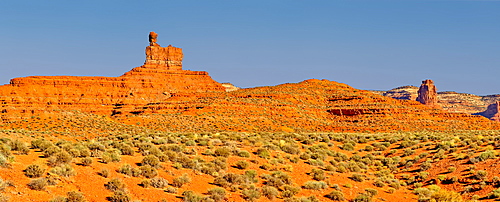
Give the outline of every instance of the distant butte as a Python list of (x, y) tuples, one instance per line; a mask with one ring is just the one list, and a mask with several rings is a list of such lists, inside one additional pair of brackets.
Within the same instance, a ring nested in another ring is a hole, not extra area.
[(99, 114), (107, 114), (120, 113), (127, 108), (131, 108), (152, 102), (156, 102), (177, 96), (194, 95), (199, 92), (224, 92), (225, 88), (219, 83), (215, 81), (205, 71), (196, 71), (182, 70), (183, 53), (181, 48), (171, 46), (161, 47), (156, 43), (157, 33), (151, 32), (149, 38), (150, 45), (146, 47), (146, 58), (144, 65), (135, 68), (119, 77), (92, 77), (70, 76), (34, 76), (12, 79), (9, 84), (0, 87), (0, 102), (2, 103), (0, 113), (10, 113), (33, 114), (48, 110), (76, 110)]

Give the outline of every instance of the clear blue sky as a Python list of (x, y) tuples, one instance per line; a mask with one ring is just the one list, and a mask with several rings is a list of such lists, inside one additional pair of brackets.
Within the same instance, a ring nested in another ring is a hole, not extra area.
[(471, 1), (431, 0), (423, 1), (401, 0), (355, 0), (295, 1), (291, 0), (239, 1), (202, 0), (198, 1), (57, 1), (27, 1), (0, 1), (0, 83), (8, 83), (10, 78), (34, 75), (86, 75), (119, 76), (134, 67), (142, 65), (145, 57), (144, 50), (148, 43), (148, 33), (153, 30), (159, 34), (158, 43), (163, 46), (171, 44), (184, 50), (184, 69), (208, 71), (217, 82), (230, 82), (241, 87), (259, 86), (301, 81), (310, 78), (327, 79), (344, 83), (360, 89), (389, 89), (404, 85), (419, 85), (423, 79), (433, 79), (439, 91), (456, 91), (483, 95), (500, 94), (500, 1)]

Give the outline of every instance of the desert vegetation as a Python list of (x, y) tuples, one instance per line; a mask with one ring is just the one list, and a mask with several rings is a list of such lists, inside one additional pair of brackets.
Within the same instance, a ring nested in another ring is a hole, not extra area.
[[(15, 201), (37, 197), (53, 201), (149, 201), (153, 200), (178, 201), (265, 201), (269, 200), (292, 201), (395, 201), (403, 200), (422, 201), (468, 201), (495, 200), (500, 198), (500, 174), (495, 166), (500, 148), (500, 137), (496, 131), (470, 132), (458, 131), (454, 133), (420, 132), (390, 133), (176, 133), (125, 133), (78, 141), (70, 141), (56, 138), (42, 139), (30, 134), (7, 135), (0, 140), (1, 170), (0, 190), (2, 201)], [(27, 193), (23, 195), (9, 194), (18, 192)]]

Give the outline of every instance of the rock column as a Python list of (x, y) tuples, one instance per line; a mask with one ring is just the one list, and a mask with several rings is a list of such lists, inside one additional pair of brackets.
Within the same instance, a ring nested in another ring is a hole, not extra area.
[(416, 100), (425, 105), (433, 106), (437, 106), (438, 102), (437, 91), (436, 87), (434, 86), (434, 82), (431, 80), (424, 80), (421, 85), (418, 91), (418, 96)]

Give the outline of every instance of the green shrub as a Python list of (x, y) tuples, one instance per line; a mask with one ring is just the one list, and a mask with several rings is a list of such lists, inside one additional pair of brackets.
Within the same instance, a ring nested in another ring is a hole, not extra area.
[(29, 150), (28, 146), (23, 142), (17, 139), (13, 141), (12, 140), (11, 146), (11, 150), (13, 151), (17, 151), (21, 154), (28, 154)]
[(155, 177), (150, 180), (150, 185), (155, 188), (163, 188), (167, 186), (168, 185), (168, 181), (166, 179), (159, 177)]
[(111, 179), (108, 183), (105, 184), (105, 188), (113, 192), (122, 191), (124, 191), (126, 186), (120, 178), (113, 178), (115, 179)]
[(214, 184), (218, 185), (222, 187), (229, 187), (232, 185), (238, 185), (242, 183), (244, 179), (242, 176), (234, 173), (226, 173), (226, 174), (219, 176), (214, 179)]
[(282, 197), (285, 198), (290, 198), (297, 194), (301, 191), (301, 188), (299, 187), (295, 187), (288, 185), (286, 185), (285, 184), (284, 189), (281, 194)]
[(431, 162), (427, 161), (426, 161), (422, 163), (421, 162), (420, 169), (421, 171), (425, 171), (431, 168), (432, 166)]
[(305, 183), (303, 187), (306, 189), (310, 189), (315, 190), (325, 189), (329, 187), (328, 186), (325, 182), (321, 181), (309, 181), (305, 182)]
[(177, 194), (178, 190), (177, 188), (173, 187), (167, 187), (167, 189), (165, 191), (168, 193)]
[(362, 182), (363, 182), (365, 177), (363, 175), (355, 173), (356, 174), (354, 174), (349, 178), (352, 179), (353, 181)]
[(375, 189), (370, 188), (366, 188), (365, 191), (365, 192), (368, 196), (372, 197), (378, 194), (378, 191)]
[(4, 191), (8, 186), (13, 186), (12, 182), (4, 180), (1, 178), (0, 179), (0, 191)]
[(487, 171), (483, 170), (478, 170), (480, 171), (476, 171), (475, 176), (478, 180), (485, 180), (488, 174)]
[(496, 155), (495, 151), (491, 150), (488, 150), (482, 153), (477, 157), (480, 161), (484, 161), (488, 159), (492, 159), (496, 157)]
[(89, 166), (93, 163), (93, 159), (90, 157), (84, 157), (83, 159), (82, 157), (81, 164), (84, 166)]
[(45, 187), (48, 185), (47, 180), (48, 179), (43, 178), (39, 178), (37, 179), (32, 179), (28, 185), (29, 188), (35, 190), (42, 191), (40, 190), (45, 190)]
[(139, 168), (140, 170), (141, 175), (147, 178), (152, 178), (157, 176), (158, 174), (157, 170), (151, 166), (149, 165), (144, 165)]
[(250, 157), (250, 153), (248, 151), (242, 150), (238, 152), (238, 156), (248, 158)]
[[(67, 202), (67, 198), (60, 196), (58, 196), (54, 198), (49, 201), (50, 202)], [(1, 199), (0, 202), (3, 202)]]
[(271, 154), (270, 154), (269, 150), (268, 150), (264, 148), (258, 148), (256, 153), (257, 153), (258, 156), (262, 158), (266, 159), (270, 158)]
[(384, 187), (385, 185), (385, 183), (384, 182), (380, 180), (375, 180), (377, 181), (374, 181), (373, 185), (375, 185), (377, 187)]
[(181, 176), (173, 179), (172, 186), (179, 188), (183, 186), (183, 185), (188, 183), (191, 182), (191, 178), (186, 174), (184, 174)]
[(182, 192), (183, 200), (185, 202), (198, 202), (202, 201), (203, 197), (197, 194), (193, 191), (189, 190)]
[(236, 164), (235, 162), (236, 168), (240, 169), (244, 169), (248, 168), (249, 164), (247, 161), (245, 161), (239, 160), (241, 161), (237, 161)]
[(70, 157), (76, 158), (81, 156), (80, 151), (80, 150), (72, 148), (73, 149), (68, 150), (68, 153), (72, 156)]
[(312, 175), (314, 180), (320, 181), (325, 179), (326, 177), (324, 171), (320, 169), (312, 169), (310, 176), (311, 175)]
[(431, 201), (435, 201), (452, 202), (462, 202), (464, 201), (462, 197), (459, 193), (451, 191), (447, 191), (443, 189), (444, 190), (441, 190), (432, 194), (430, 198), (431, 198)]
[(212, 161), (212, 162), (214, 166), (213, 166), (214, 168), (217, 172), (221, 170), (226, 170), (227, 168), (227, 159), (222, 157), (217, 157), (217, 158)]
[(334, 201), (344, 201), (346, 200), (342, 192), (340, 191), (335, 191), (337, 190), (330, 192), (329, 194), (325, 195), (325, 197), (330, 199)]
[(230, 156), (231, 154), (232, 153), (230, 148), (226, 147), (220, 147), (215, 150), (214, 155), (220, 157), (226, 157), (226, 158)]
[(100, 175), (105, 178), (107, 178), (109, 176), (110, 172), (108, 169), (102, 169), (97, 173)]
[(52, 168), (49, 172), (53, 174), (60, 175), (58, 176), (68, 177), (76, 175), (76, 171), (70, 166), (72, 165), (67, 164), (63, 164), (63, 165)]
[(253, 188), (246, 189), (242, 191), (242, 196), (245, 200), (250, 201), (255, 201), (261, 197), (261, 193), (258, 188), (253, 187)]
[(41, 166), (37, 164), (32, 164), (28, 166), (27, 166), (25, 170), (24, 171), (26, 176), (32, 178), (36, 178), (40, 177), (45, 173), (45, 169)]
[(67, 164), (71, 163), (73, 157), (67, 152), (65, 151), (61, 151), (51, 155), (48, 160), (48, 165), (51, 166), (57, 166), (63, 164)]
[(45, 150), (43, 151), (44, 157), (48, 158), (49, 157), (57, 153), (61, 152), (61, 149), (58, 147), (53, 145), (51, 146)]
[(120, 191), (115, 191), (113, 195), (110, 197), (108, 197), (108, 200), (111, 202), (130, 202), (131, 200), (131, 198), (126, 192), (122, 191), (118, 190)]
[(262, 195), (271, 200), (273, 200), (278, 196), (279, 192), (277, 188), (271, 186), (267, 186), (267, 185), (262, 187)]
[(216, 202), (223, 201), (225, 198), (226, 193), (225, 189), (217, 187), (208, 190), (209, 197), (212, 199)]
[(101, 158), (102, 162), (107, 164), (108, 163), (115, 162), (119, 162), (121, 161), (121, 157), (119, 151), (110, 150), (112, 151), (107, 151), (102, 154)]
[(295, 155), (300, 153), (300, 149), (298, 145), (294, 144), (286, 143), (288, 144), (286, 144), (282, 146), (281, 145), (281, 150), (289, 154), (291, 154)]
[(448, 167), (448, 172), (451, 173), (455, 171), (456, 171), (456, 167)]
[(159, 158), (153, 155), (149, 155), (145, 157), (144, 157), (142, 161), (141, 160), (141, 165), (143, 166), (148, 165), (154, 168), (158, 168), (160, 164)]
[(140, 185), (145, 188), (149, 188), (151, 185), (151, 180), (149, 179), (145, 179), (141, 181)]
[(132, 156), (134, 155), (134, 151), (132, 147), (129, 145), (123, 143), (121, 144), (117, 147), (123, 155), (128, 155)]
[(350, 143), (346, 143), (344, 144), (340, 147), (344, 150), (349, 151), (353, 151), (354, 149), (354, 145)]
[(286, 184), (291, 185), (292, 183), (292, 178), (288, 175), (286, 173), (279, 171), (275, 171), (277, 172), (274, 172), (270, 175), (263, 175), (262, 178), (264, 178), (266, 181), (266, 185), (272, 186), (278, 188)]
[(258, 173), (257, 175), (257, 171), (253, 170), (246, 170), (244, 176), (246, 177), (247, 181), (251, 182), (252, 183), (256, 183), (258, 181), (256, 177), (257, 177)]
[(67, 196), (66, 201), (69, 202), (84, 202), (86, 201), (84, 196), (83, 193), (76, 191), (69, 191), (71, 192), (67, 192)]
[(494, 190), (490, 193), (489, 198), (495, 198), (493, 199), (500, 198), (500, 188)]
[(372, 200), (372, 198), (364, 193), (360, 193), (362, 194), (359, 194), (351, 201), (356, 202), (371, 202)]

